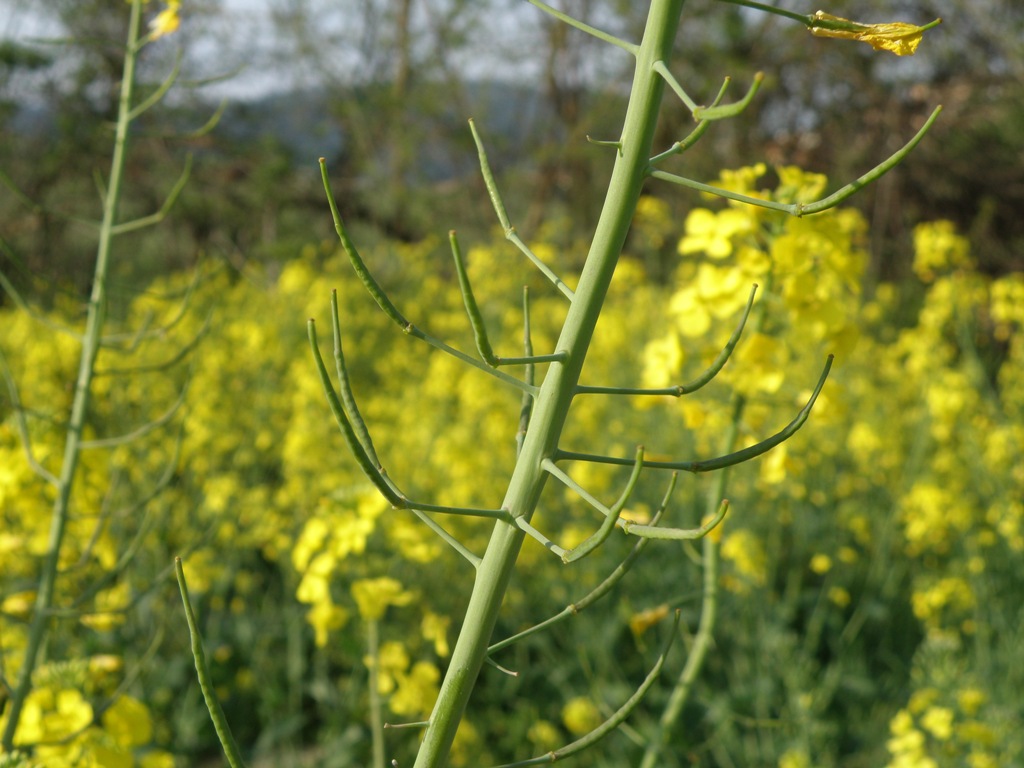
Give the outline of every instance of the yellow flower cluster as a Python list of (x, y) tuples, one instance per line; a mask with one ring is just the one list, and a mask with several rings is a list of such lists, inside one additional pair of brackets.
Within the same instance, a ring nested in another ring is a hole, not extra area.
[(944, 704), (945, 693), (935, 687), (924, 687), (913, 693), (906, 707), (900, 710), (890, 722), (890, 738), (887, 742), (890, 759), (885, 768), (942, 768), (946, 766), (959, 765), (969, 768), (994, 768), (1002, 764), (997, 752), (992, 749), (997, 740), (997, 735), (992, 729), (974, 718), (986, 702), (986, 695), (976, 688), (965, 688), (954, 692)]
[[(861, 246), (866, 225), (856, 211), (844, 209), (801, 218), (788, 217), (746, 204), (732, 203), (720, 212), (698, 207), (687, 216), (684, 235), (679, 244), (679, 254), (690, 257), (682, 261), (669, 307), (674, 326), (672, 332), (649, 341), (644, 383), (650, 386), (663, 386), (689, 364), (685, 350), (699, 344), (696, 363), (704, 363), (715, 355), (732, 331), (731, 324), (746, 302), (753, 285), (760, 285), (763, 320), (749, 329), (737, 352), (736, 361), (723, 375), (737, 390), (749, 395), (778, 393), (792, 368), (791, 359), (798, 348), (804, 355), (813, 341), (840, 356), (849, 351), (857, 337), (857, 302), (866, 258)], [(785, 203), (804, 202), (817, 198), (827, 184), (825, 177), (788, 166), (775, 169), (777, 184), (773, 190), (758, 187), (768, 168), (761, 164), (724, 173), (714, 184), (742, 194)], [(705, 260), (692, 258), (703, 253)]]
[[(167, 751), (150, 748), (154, 729), (150, 712), (144, 703), (127, 694), (121, 694), (98, 717), (82, 688), (55, 681), (37, 685), (28, 696), (15, 735), (16, 744), (34, 745), (32, 764), (49, 768), (102, 768), (108, 766), (119, 768), (175, 768), (174, 757)], [(98, 666), (84, 672), (81, 682), (85, 688), (92, 688), (104, 673)], [(42, 668), (40, 677), (45, 677), (47, 669)]]
[(388, 696), (388, 707), (394, 714), (405, 717), (422, 716), (429, 713), (438, 695), (440, 676), (440, 672), (434, 664), (424, 661), (412, 662), (404, 645), (398, 642), (387, 642), (382, 645), (376, 658), (368, 655), (363, 661), (369, 667), (376, 665), (379, 694)]

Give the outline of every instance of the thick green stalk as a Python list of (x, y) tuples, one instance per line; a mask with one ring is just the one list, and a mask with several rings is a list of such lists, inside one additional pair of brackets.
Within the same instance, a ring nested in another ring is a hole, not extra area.
[[(664, 81), (655, 71), (655, 62), (669, 60), (684, 0), (652, 0), (642, 42), (637, 52), (636, 68), (616, 161), (592, 244), (555, 351), (566, 354), (566, 360), (552, 363), (536, 398), (534, 412), (502, 506), (514, 516), (528, 519), (534, 514), (547, 474), (542, 468), (542, 461), (553, 456), (575, 392), (584, 360), (646, 176)], [(463, 625), (415, 764), (415, 768), (440, 768), (444, 766), (486, 654), (486, 650), (525, 535), (506, 521), (497, 522), (477, 573)]]
[(49, 628), (62, 546), (65, 534), (72, 488), (81, 452), (82, 437), (105, 317), (108, 267), (125, 163), (142, 4), (137, 0), (132, 5), (110, 176), (106, 192), (91, 295), (88, 305), (79, 366), (65, 441), (61, 470), (57, 480), (57, 492), (52, 510), (50, 531), (22, 665), (16, 685), (11, 694), (7, 720), (0, 744), (4, 752), (12, 752), (15, 733), (25, 701), (31, 690), (32, 677)]

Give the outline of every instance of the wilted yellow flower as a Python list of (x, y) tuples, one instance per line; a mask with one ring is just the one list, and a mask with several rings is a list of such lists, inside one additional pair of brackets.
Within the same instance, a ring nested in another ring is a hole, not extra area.
[(876, 50), (886, 50), (900, 56), (911, 55), (915, 53), (925, 31), (941, 23), (941, 18), (923, 26), (918, 26), (900, 22), (873, 24), (860, 24), (819, 11), (811, 17), (809, 28), (813, 35), (823, 37), (856, 40), (868, 43)]
[(664, 604), (648, 609), (632, 615), (629, 621), (630, 629), (634, 636), (638, 638), (668, 615), (669, 609), (668, 605)]

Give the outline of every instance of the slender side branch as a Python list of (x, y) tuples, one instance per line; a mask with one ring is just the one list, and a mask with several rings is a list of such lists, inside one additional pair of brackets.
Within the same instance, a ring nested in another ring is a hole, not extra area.
[(52, 486), (59, 486), (59, 481), (58, 477), (45, 468), (35, 457), (30, 433), (25, 415), (25, 408), (21, 402), (17, 385), (11, 373), (9, 365), (1, 348), (0, 351), (0, 371), (4, 377), (11, 403), (11, 410), (15, 417), (21, 443), (29, 466), (36, 474)]
[(325, 158), (320, 158), (321, 173), (337, 234), (354, 270), (362, 283), (384, 313), (396, 323), (406, 334), (419, 339), (475, 368), (481, 370), (511, 386), (522, 391), (535, 391), (536, 388), (525, 384), (518, 379), (494, 368), (450, 346), (419, 329), (402, 315), (370, 273), (349, 235), (338, 210), (328, 179)]
[(360, 443), (370, 460), (377, 466), (381, 466), (367, 427), (358, 407), (352, 391), (343, 352), (337, 294), (337, 290), (332, 290), (331, 297), (331, 308), (334, 351), (340, 396), (345, 412), (350, 416), (355, 434)]
[(161, 223), (169, 214), (187, 183), (190, 176), (193, 158), (189, 153), (182, 172), (169, 193), (160, 209), (155, 213), (130, 221), (119, 224), (112, 228), (112, 235), (119, 235)]
[(332, 383), (320, 353), (316, 333), (314, 320), (310, 319), (307, 324), (309, 340), (323, 388), (330, 408), (341, 431), (352, 453), (364, 474), (390, 503), (392, 507), (402, 509), (408, 507), (408, 500), (395, 489), (392, 484), (386, 481), (381, 468), (371, 460), (359, 439)]
[(622, 40), (608, 33), (604, 32), (559, 11), (539, 0), (528, 0), (531, 4), (548, 14), (572, 27), (584, 32), (598, 39), (611, 44), (627, 52), (635, 57), (639, 50), (639, 46)]
[(192, 139), (202, 138), (211, 132), (219, 123), (228, 105), (228, 101), (226, 98), (221, 100), (217, 108), (203, 125), (191, 131), (180, 134), (183, 138)]
[(474, 336), (478, 351), (482, 359), (493, 367), (504, 365), (521, 365), (550, 362), (563, 362), (566, 358), (565, 352), (546, 355), (506, 358), (495, 355), (488, 338), (485, 324), (471, 287), (461, 250), (454, 229), (448, 234), (463, 300)]
[(595, 550), (605, 542), (618, 523), (625, 525), (625, 521), (620, 520), (621, 513), (632, 494), (643, 466), (643, 446), (638, 446), (633, 470), (625, 488), (619, 498), (608, 511), (604, 521), (597, 531), (567, 553), (562, 558), (563, 562), (570, 563), (581, 559)]
[(727, 79), (714, 102), (708, 106), (697, 105), (681, 86), (664, 61), (656, 61), (653, 69), (660, 75), (688, 109), (697, 121), (713, 121), (733, 117), (741, 113), (750, 103), (758, 91), (764, 78), (762, 71), (756, 73), (746, 94), (737, 102), (725, 105), (719, 103), (730, 80)]
[(245, 764), (241, 757), (239, 750), (217, 697), (206, 661), (203, 644), (191, 603), (180, 557), (176, 557), (174, 564), (176, 576), (184, 607), (191, 640), (192, 652), (201, 689), (219, 740), (231, 768), (244, 768)]
[(115, 447), (133, 442), (146, 435), (164, 426), (172, 420), (186, 399), (188, 388), (186, 383), (175, 402), (158, 417), (143, 424), (129, 432), (111, 437), (88, 440), (83, 440), (80, 444), (80, 449), (85, 450)]
[(331, 212), (339, 239), (359, 279), (384, 313), (407, 332), (413, 326), (397, 309), (366, 267), (364, 262), (355, 245), (351, 240), (339, 212), (330, 184), (327, 171), (325, 158), (320, 157), (319, 162), (322, 179)]
[(797, 203), (787, 204), (756, 198), (698, 182), (677, 175), (654, 169), (649, 169), (649, 175), (654, 178), (706, 193), (732, 200), (786, 213), (799, 217), (804, 215), (822, 212), (838, 205), (865, 186), (879, 178), (901, 162), (912, 149), (919, 143), (935, 121), (942, 109), (941, 105), (934, 110), (921, 128), (910, 141), (886, 160), (876, 166), (870, 171), (844, 186), (831, 195), (811, 203)]
[(677, 635), (680, 611), (676, 610), (670, 635), (657, 661), (634, 694), (606, 720), (601, 725), (571, 744), (533, 759), (503, 765), (498, 768), (516, 768), (555, 762), (583, 751), (598, 742), (621, 725), (632, 713), (641, 702), (660, 674), (665, 661)]
[[(98, 369), (95, 374), (97, 377), (112, 376), (119, 376), (144, 373), (156, 373), (168, 370), (174, 367), (184, 360), (192, 353), (209, 330), (212, 322), (212, 313), (207, 316), (203, 324), (193, 337), (176, 351), (170, 358), (156, 363), (116, 368), (108, 368)], [(131, 353), (132, 349), (121, 349), (104, 346), (108, 349), (112, 349), (116, 352)], [(141, 339), (137, 337), (137, 341), (132, 344), (134, 348)], [(164, 326), (161, 330), (165, 330), (171, 326)], [(158, 334), (161, 331), (153, 331)]]
[(667, 158), (684, 152), (691, 148), (702, 137), (709, 127), (712, 121), (707, 120), (702, 120), (697, 125), (684, 139), (676, 142), (668, 149), (651, 158), (648, 163), (653, 167)]
[(365, 475), (395, 509), (415, 509), (425, 512), (436, 512), (498, 520), (511, 521), (511, 517), (506, 510), (452, 507), (413, 501), (406, 497), (389, 478), (381, 466), (371, 459), (359, 436), (334, 387), (320, 353), (315, 328), (315, 321), (310, 319), (307, 324), (310, 344), (321, 381), (329, 406), (342, 433), (354, 457)]
[(453, 536), (423, 511), (415, 508), (411, 510), (415, 516), (425, 524), (447, 544), (450, 546), (463, 557), (475, 568), (479, 567), (480, 557), (476, 555), (469, 550)]
[[(745, 462), (763, 454), (780, 444), (796, 433), (806, 421), (828, 376), (834, 357), (830, 354), (818, 382), (808, 401), (789, 424), (777, 433), (759, 443), (726, 455), (707, 460), (670, 462), (655, 461), (647, 462), (645, 466), (652, 469), (665, 469), (700, 473), (721, 469)], [(552, 461), (583, 461), (620, 466), (628, 466), (632, 463), (628, 459), (565, 451), (558, 449)]]
[(704, 537), (720, 524), (726, 516), (729, 506), (728, 500), (723, 500), (714, 516), (699, 527), (691, 529), (669, 528), (661, 528), (654, 524), (636, 524), (628, 520), (621, 521), (624, 533), (638, 536), (647, 539), (676, 540), (696, 540)]
[(752, 101), (759, 89), (764, 79), (764, 73), (759, 71), (755, 74), (746, 94), (737, 102), (725, 105), (712, 104), (708, 107), (700, 107), (693, 116), (697, 119), (713, 121), (733, 117), (741, 113)]
[(694, 116), (700, 108), (698, 104), (693, 100), (670, 71), (664, 61), (660, 60), (654, 63), (653, 68), (661, 77)]
[[(135, 352), (144, 340), (157, 337), (164, 338), (186, 317), (197, 288), (202, 278), (199, 270), (197, 269), (185, 290), (173, 317), (160, 326), (151, 327), (154, 313), (149, 311), (137, 329), (131, 332), (105, 334), (101, 341), (104, 348), (119, 354), (130, 354)], [(191, 349), (195, 341), (208, 330), (211, 320), (212, 314), (208, 314), (200, 331), (186, 344), (186, 348)], [(139, 366), (126, 370), (135, 371), (148, 371), (161, 370), (161, 367), (151, 368)], [(174, 363), (165, 363), (165, 367)]]
[[(683, 139), (674, 143), (669, 149), (651, 158), (649, 162), (652, 166), (666, 158), (684, 152), (694, 145), (703, 135), (712, 121), (702, 118), (690, 134)], [(726, 76), (720, 89), (711, 106), (718, 106), (722, 99), (731, 81), (730, 77)]]
[(758, 285), (754, 283), (740, 322), (723, 349), (709, 367), (699, 376), (687, 383), (663, 388), (632, 388), (589, 386), (577, 386), (576, 394), (639, 395), (655, 395), (679, 397), (697, 391), (712, 381), (728, 361), (740, 338), (751, 311)]
[(176, 54), (174, 64), (170, 73), (152, 93), (138, 104), (130, 111), (128, 116), (129, 120), (134, 120), (160, 102), (176, 81), (180, 73), (183, 59), (183, 49), (179, 48)]
[(518, 248), (566, 298), (572, 301), (574, 293), (519, 237), (511, 223), (497, 187), (481, 138), (472, 119), (470, 119), (469, 124), (477, 149), (483, 179), (496, 214), (503, 229), (504, 236)]
[(489, 341), (484, 321), (475, 298), (455, 231), (451, 230), (449, 234), (449, 240), (464, 304), (474, 335), (476, 345), (482, 359), (492, 366), (497, 366), (498, 358), (494, 353)]
[[(532, 413), (535, 396), (527, 391), (523, 392), (520, 409), (519, 426), (516, 436), (517, 456), (521, 453), (527, 429), (529, 425)], [(524, 353), (527, 358), (532, 358), (533, 349), (530, 320), (529, 293), (528, 286), (523, 286), (523, 308), (524, 322), (523, 335)], [(533, 363), (527, 363), (524, 372), (524, 379), (526, 384), (532, 388), (535, 384), (535, 368)]]
[[(488, 649), (488, 654), (492, 654), (529, 636), (538, 633), (579, 613), (607, 594), (630, 570), (651, 539), (641, 537), (624, 559), (598, 586), (577, 602), (570, 604), (557, 614), (542, 622), (512, 636), (491, 645)], [(678, 478), (678, 473), (673, 473), (667, 490), (659, 507), (651, 519), (650, 525), (655, 527), (664, 515)]]

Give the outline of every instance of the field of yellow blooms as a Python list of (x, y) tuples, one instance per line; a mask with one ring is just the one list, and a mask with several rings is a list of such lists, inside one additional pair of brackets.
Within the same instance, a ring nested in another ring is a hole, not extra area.
[[(740, 444), (752, 444), (784, 426), (805, 403), (830, 353), (836, 364), (810, 419), (795, 438), (729, 476), (730, 512), (720, 531), (721, 593), (713, 648), (672, 742), (665, 766), (992, 768), (1024, 763), (1024, 591), (1024, 274), (988, 276), (975, 271), (968, 241), (944, 221), (920, 224), (908, 251), (916, 281), (865, 286), (867, 223), (851, 208), (796, 219), (738, 204), (710, 203), (674, 223), (658, 198), (642, 198), (633, 243), (677, 241), (681, 264), (667, 286), (649, 280), (639, 251), (623, 254), (582, 383), (661, 388), (693, 378), (720, 353), (757, 283), (756, 301), (738, 350), (715, 381), (693, 396), (633, 399), (581, 398), (564, 435), (565, 448), (627, 456), (642, 442), (649, 456), (713, 456), (731, 417), (730, 396), (743, 395)], [(342, 333), (354, 389), (386, 470), (414, 497), (459, 506), (497, 507), (514, 459), (520, 395), (396, 332), (355, 279), (334, 243), (310, 244), (277, 272), (232, 273), (213, 265), (161, 280), (116, 310), (111, 323), (137, 332), (109, 338), (103, 349), (58, 577), (55, 623), (14, 740), (35, 750), (25, 765), (163, 768), (200, 765), (218, 750), (195, 680), (172, 558), (182, 556), (224, 709), (238, 739), (258, 758), (316, 753), (322, 766), (368, 765), (370, 719), (413, 722), (429, 714), (468, 592), (466, 567), (422, 522), (386, 503), (360, 473), (332, 423), (305, 338), (307, 317), (325, 323), (331, 289), (339, 290)], [(518, 677), (486, 672), (452, 756), (459, 765), (478, 766), (528, 757), (593, 728), (643, 675), (654, 624), (672, 608), (682, 608), (684, 637), (695, 630), (700, 606), (700, 559), (679, 542), (655, 542), (605, 603), (495, 658)], [(0, 700), (19, 665), (54, 499), (46, 476), (58, 469), (78, 357), (77, 305), (30, 311), (7, 305), (0, 312), (0, 344), (8, 377), (0, 404)], [(444, 239), (382, 244), (364, 253), (405, 315), (458, 349), (473, 345)], [(531, 286), (534, 346), (550, 349), (565, 303), (497, 238), (465, 247), (469, 270), (496, 347), (522, 348), (521, 285)], [(632, 545), (619, 534), (584, 564), (567, 569), (529, 539), (498, 627), (504, 637), (557, 612), (599, 582)], [(723, 173), (717, 186), (786, 203), (816, 199), (827, 179), (795, 169), (756, 166)], [(591, 766), (633, 765), (686, 656), (677, 646), (661, 685)], [(587, 537), (594, 524), (576, 498), (550, 487), (537, 516), (565, 547)], [(672, 525), (696, 525), (708, 478), (685, 476), (667, 513)], [(594, 493), (615, 494), (627, 472), (578, 464), (572, 476)], [(642, 480), (625, 514), (643, 520), (658, 506), (665, 484), (653, 475)], [(443, 521), (467, 545), (483, 546), (490, 524), (465, 517)], [(539, 236), (531, 249), (559, 269), (581, 260)], [(417, 732), (397, 729), (386, 737), (400, 765), (408, 764)]]

